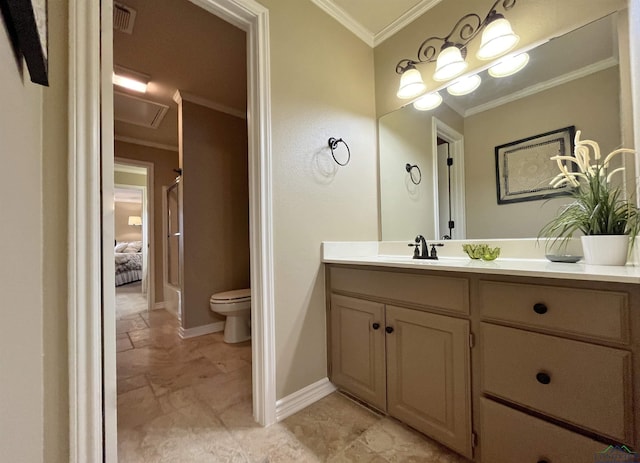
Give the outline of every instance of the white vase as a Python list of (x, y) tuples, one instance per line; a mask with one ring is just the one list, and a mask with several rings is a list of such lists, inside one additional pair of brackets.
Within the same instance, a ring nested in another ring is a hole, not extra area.
[(593, 265), (625, 265), (627, 260), (629, 243), (629, 235), (591, 235), (581, 237), (585, 263)]

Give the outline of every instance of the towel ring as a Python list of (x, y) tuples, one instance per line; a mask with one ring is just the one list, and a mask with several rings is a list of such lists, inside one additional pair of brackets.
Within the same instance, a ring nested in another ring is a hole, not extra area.
[[(412, 182), (416, 185), (420, 184), (422, 176), (421, 175), (421, 171), (418, 165), (412, 165), (408, 163), (407, 163), (405, 167), (406, 171), (408, 172)], [(418, 173), (418, 180), (416, 181), (412, 172), (413, 169), (416, 169)]]
[[(335, 162), (340, 166), (346, 166), (350, 161), (350, 156), (351, 156), (349, 147), (346, 143), (342, 138), (338, 139), (331, 137), (328, 141), (328, 145), (331, 151), (331, 154)], [(335, 156), (334, 151), (337, 147), (339, 143), (343, 143), (347, 150), (348, 156), (346, 162), (342, 163), (337, 160)]]

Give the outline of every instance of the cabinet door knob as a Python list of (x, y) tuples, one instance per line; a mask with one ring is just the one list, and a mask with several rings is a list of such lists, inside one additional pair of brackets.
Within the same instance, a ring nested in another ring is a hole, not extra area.
[(536, 380), (540, 383), (544, 385), (546, 385), (550, 383), (551, 382), (551, 378), (549, 374), (542, 372), (540, 372), (536, 374)]
[(533, 307), (534, 312), (535, 312), (538, 314), (545, 314), (548, 310), (547, 306), (543, 303), (535, 303)]
[(386, 332), (390, 334), (393, 333), (394, 329), (393, 327), (389, 326), (388, 325), (385, 329)]
[(378, 330), (380, 328), (380, 324), (378, 323), (373, 323), (372, 326), (373, 330)]

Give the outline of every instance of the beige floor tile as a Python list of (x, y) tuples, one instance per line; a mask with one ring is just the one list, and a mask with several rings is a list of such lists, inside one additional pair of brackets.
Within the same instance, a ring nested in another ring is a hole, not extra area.
[(118, 378), (126, 378), (142, 374), (146, 374), (159, 369), (172, 366), (175, 360), (163, 349), (148, 346), (146, 347), (138, 348), (117, 353), (116, 357), (117, 365), (117, 374)]
[(346, 448), (327, 460), (330, 463), (388, 463), (388, 461), (380, 455), (376, 453), (363, 443), (358, 440), (351, 444)]
[(324, 460), (338, 453), (358, 438), (369, 428), (379, 421), (381, 417), (337, 393), (330, 395), (283, 421), (283, 425), (304, 445), (312, 451), (315, 455)]
[(199, 398), (208, 404), (211, 408), (217, 412), (221, 412), (231, 406), (243, 402), (251, 402), (252, 393), (251, 382), (251, 370), (248, 366), (240, 369), (224, 374), (202, 380), (198, 380), (193, 386)]
[(134, 347), (127, 333), (121, 333), (123, 334), (118, 334), (116, 337), (116, 352), (122, 352), (126, 350), (133, 349)]
[(390, 418), (386, 418), (363, 434), (359, 441), (392, 463), (465, 463), (469, 461), (417, 432), (410, 429)]
[(163, 414), (159, 401), (157, 400), (149, 386), (145, 386), (118, 395), (118, 424), (119, 434), (149, 422)]
[(136, 318), (122, 319), (116, 321), (116, 334), (126, 333), (138, 330), (147, 329), (148, 327), (144, 319), (139, 316), (134, 317)]
[(153, 449), (160, 455), (158, 462), (208, 462), (233, 462), (244, 463), (249, 461), (246, 455), (217, 417), (205, 407), (189, 406), (164, 415), (149, 422), (141, 428), (142, 433), (141, 446), (142, 450)]
[(222, 374), (222, 373), (213, 363), (206, 359), (201, 357), (190, 361), (175, 361), (170, 365), (159, 368), (155, 368), (147, 373), (147, 377), (152, 388), (157, 397), (171, 391), (175, 391), (191, 385), (195, 383), (209, 379)]
[(117, 383), (117, 390), (118, 394), (121, 394), (149, 385), (145, 375), (139, 375), (126, 378), (118, 378)]

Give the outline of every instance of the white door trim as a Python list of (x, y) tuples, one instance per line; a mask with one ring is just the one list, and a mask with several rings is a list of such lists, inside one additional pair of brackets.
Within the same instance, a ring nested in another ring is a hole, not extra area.
[[(101, 185), (101, 170), (108, 171), (113, 168), (113, 158), (112, 105), (108, 98), (113, 90), (110, 80), (112, 60), (112, 0), (69, 0), (69, 216), (68, 225), (69, 247), (69, 294), (68, 313), (69, 343), (70, 463), (116, 462), (115, 393), (115, 312), (106, 307), (104, 321), (102, 317), (102, 285), (113, 279), (102, 267), (101, 252), (112, 251), (113, 231), (108, 243), (102, 240), (101, 186), (108, 197), (109, 178)], [(276, 418), (273, 250), (270, 96), (269, 33), (268, 10), (253, 0), (191, 0), (195, 4), (247, 31), (248, 77), (248, 111), (251, 242), (251, 265), (253, 337), (253, 378), (254, 416), (261, 425), (273, 424)], [(113, 226), (113, 211), (106, 211), (104, 227)], [(104, 328), (105, 340), (105, 364), (102, 360), (102, 332)], [(104, 304), (115, 304), (106, 296)]]
[(147, 294), (148, 310), (153, 310), (156, 304), (155, 289), (155, 264), (157, 256), (155, 254), (155, 198), (155, 179), (154, 164), (150, 162), (115, 157), (114, 164), (127, 165), (146, 168), (146, 183), (143, 201), (144, 205), (143, 210), (145, 217), (143, 217), (143, 236), (145, 236), (147, 257), (146, 261), (147, 269)]
[(455, 159), (454, 168), (452, 171), (451, 184), (451, 190), (453, 194), (452, 203), (452, 213), (451, 217), (455, 224), (455, 228), (457, 232), (455, 239), (466, 239), (465, 198), (464, 144), (464, 136), (433, 116), (432, 121), (432, 158), (434, 177), (434, 223), (436, 240), (440, 240), (443, 234), (439, 229), (438, 182), (437, 176), (438, 170), (437, 147), (437, 138), (440, 137), (449, 143), (451, 157)]

